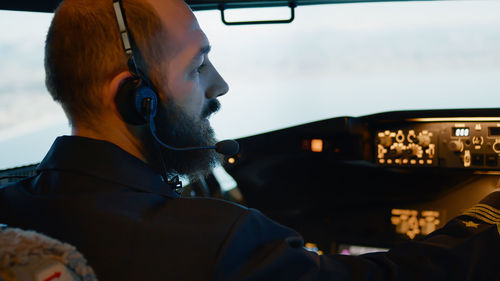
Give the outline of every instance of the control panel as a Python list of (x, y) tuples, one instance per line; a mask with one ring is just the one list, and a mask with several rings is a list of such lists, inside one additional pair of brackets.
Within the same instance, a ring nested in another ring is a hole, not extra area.
[(500, 170), (499, 160), (500, 150), (500, 118), (498, 121), (482, 122), (463, 122), (459, 121), (443, 122), (413, 122), (388, 127), (375, 130), (376, 164), (384, 166), (408, 166), (431, 167), (435, 166), (451, 168), (466, 168), (477, 169)]

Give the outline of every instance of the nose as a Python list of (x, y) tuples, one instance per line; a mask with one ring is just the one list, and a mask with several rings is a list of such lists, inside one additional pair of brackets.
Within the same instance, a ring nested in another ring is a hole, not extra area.
[(212, 81), (211, 86), (207, 89), (206, 96), (209, 100), (210, 99), (216, 98), (225, 94), (229, 91), (229, 87), (225, 80), (222, 77), (218, 72), (215, 67), (212, 68), (213, 72)]

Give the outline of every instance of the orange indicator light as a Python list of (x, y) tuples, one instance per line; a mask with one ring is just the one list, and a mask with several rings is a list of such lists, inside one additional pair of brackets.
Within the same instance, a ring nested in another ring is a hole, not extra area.
[(323, 150), (323, 140), (321, 139), (312, 139), (310, 143), (310, 147), (312, 152), (322, 152)]
[(231, 157), (227, 159), (228, 163), (230, 164), (234, 164), (236, 162), (235, 158)]

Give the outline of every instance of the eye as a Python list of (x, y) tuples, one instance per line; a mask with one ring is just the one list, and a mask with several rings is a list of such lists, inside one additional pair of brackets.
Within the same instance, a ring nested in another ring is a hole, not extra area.
[(196, 74), (197, 73), (200, 73), (206, 65), (207, 64), (203, 63), (195, 69)]

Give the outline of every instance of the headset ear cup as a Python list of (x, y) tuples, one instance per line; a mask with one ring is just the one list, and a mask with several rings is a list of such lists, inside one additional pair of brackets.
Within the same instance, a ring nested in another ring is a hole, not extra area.
[[(158, 104), (158, 96), (154, 90), (147, 86), (142, 83), (137, 90), (135, 98), (135, 105), (136, 111), (142, 118), (145, 122), (150, 116), (155, 118)], [(149, 108), (146, 108), (144, 102), (147, 98), (150, 100), (149, 104)]]
[[(120, 87), (115, 97), (115, 102), (119, 113), (123, 121), (129, 124), (134, 125), (142, 125), (146, 123), (145, 115), (143, 113), (142, 106), (138, 106), (138, 98), (145, 95), (144, 92), (148, 92), (143, 89), (144, 87), (141, 79), (131, 78), (123, 83)], [(153, 91), (154, 98), (157, 103), (157, 99)], [(149, 94), (145, 96), (149, 97)], [(139, 103), (142, 104), (142, 101)], [(156, 106), (155, 109), (156, 112)]]

